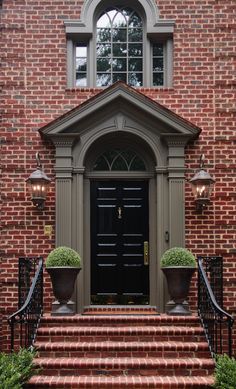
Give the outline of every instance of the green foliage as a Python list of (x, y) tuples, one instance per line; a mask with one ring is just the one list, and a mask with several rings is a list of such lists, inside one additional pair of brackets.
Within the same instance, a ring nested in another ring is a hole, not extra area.
[(196, 260), (193, 254), (188, 250), (184, 248), (179, 247), (175, 247), (166, 251), (161, 258), (161, 267), (182, 266), (196, 267)]
[(224, 356), (218, 356), (216, 360), (215, 377), (215, 382), (214, 387), (218, 389), (235, 389), (236, 387), (236, 359), (234, 358), (230, 358), (226, 355), (222, 355)]
[(47, 258), (46, 263), (46, 267), (58, 267), (63, 266), (76, 267), (80, 267), (81, 265), (81, 259), (78, 253), (74, 250), (68, 247), (61, 246), (51, 251)]
[(0, 389), (19, 389), (23, 388), (23, 384), (27, 382), (32, 375), (36, 373), (34, 369), (33, 359), (35, 356), (35, 352), (25, 349), (20, 349), (19, 353), (4, 354), (6, 353), (0, 353)]

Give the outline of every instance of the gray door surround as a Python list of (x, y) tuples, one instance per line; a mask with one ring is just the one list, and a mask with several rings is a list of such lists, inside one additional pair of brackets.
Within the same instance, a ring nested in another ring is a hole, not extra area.
[[(90, 215), (89, 204), (90, 180), (98, 178), (127, 179), (144, 179), (149, 181), (150, 223), (150, 303), (163, 312), (165, 302), (168, 298), (159, 264), (161, 254), (169, 247), (185, 245), (185, 211), (184, 206), (185, 164), (185, 147), (188, 142), (196, 138), (202, 130), (191, 123), (122, 82), (118, 82), (42, 128), (39, 131), (42, 136), (52, 141), (55, 146), (56, 218), (56, 246), (67, 245), (79, 251), (83, 259), (83, 268), (78, 278), (76, 295), (78, 312), (82, 311), (84, 306), (89, 305), (90, 299)], [(146, 172), (104, 172), (92, 171), (93, 162), (106, 147), (116, 147), (125, 145), (133, 148), (136, 152), (141, 154), (148, 168)]]

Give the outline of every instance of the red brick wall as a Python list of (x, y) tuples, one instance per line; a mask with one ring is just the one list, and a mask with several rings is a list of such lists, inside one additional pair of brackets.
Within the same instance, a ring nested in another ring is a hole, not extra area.
[[(35, 167), (35, 152), (39, 151), (48, 176), (53, 179), (54, 148), (41, 139), (37, 129), (84, 101), (97, 92), (93, 89), (73, 90), (66, 90), (66, 42), (63, 19), (79, 19), (82, 1), (70, 0), (4, 0), (1, 11), (2, 43), (2, 60), (1, 97), (2, 101), (1, 152), (1, 261), (1, 314), (3, 318), (2, 339), (6, 340), (9, 333), (6, 323), (6, 316), (16, 308), (17, 300), (17, 258), (21, 255), (46, 255), (54, 245), (54, 236), (49, 238), (44, 235), (44, 224), (55, 224), (55, 208), (54, 187), (52, 182), (45, 212), (39, 212), (32, 207), (25, 180)], [(235, 313), (236, 285), (236, 207), (235, 176), (236, 160), (235, 145), (236, 141), (235, 126), (235, 82), (233, 75), (235, 68), (236, 53), (235, 48), (235, 0), (159, 0), (160, 18), (176, 20), (174, 39), (174, 76), (173, 89), (140, 90), (155, 100), (202, 128), (202, 133), (198, 140), (187, 147), (186, 156), (187, 178), (192, 176), (201, 153), (205, 153), (208, 170), (217, 179), (212, 203), (201, 216), (196, 214), (189, 185), (186, 185), (186, 246), (196, 254), (223, 254), (225, 262), (225, 304), (231, 313)], [(193, 286), (191, 293), (191, 300), (194, 308), (196, 299)], [(50, 287), (48, 280), (44, 288), (49, 296)], [(50, 298), (47, 299), (45, 308), (49, 308)]]

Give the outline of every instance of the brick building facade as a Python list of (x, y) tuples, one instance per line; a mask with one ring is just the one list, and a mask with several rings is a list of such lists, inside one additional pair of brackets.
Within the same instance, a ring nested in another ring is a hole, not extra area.
[[(56, 215), (55, 177), (59, 174), (54, 168), (56, 158), (55, 145), (45, 134), (48, 127), (50, 132), (55, 120), (76, 108), (78, 128), (84, 127), (80, 104), (84, 103), (85, 110), (94, 102), (94, 121), (99, 115), (101, 106), (95, 96), (106, 96), (106, 89), (92, 85), (75, 87), (71, 79), (70, 60), (68, 56), (68, 41), (87, 40), (81, 26), (71, 27), (68, 21), (77, 21), (90, 16), (91, 8), (95, 12), (100, 3), (96, 1), (59, 0), (55, 1), (17, 0), (3, 0), (0, 5), (1, 27), (1, 115), (1, 256), (0, 303), (2, 323), (1, 340), (2, 346), (6, 347), (9, 331), (6, 322), (7, 316), (17, 308), (17, 262), (19, 256), (46, 256), (55, 245), (56, 229), (60, 229)], [(196, 136), (189, 137), (184, 156), (186, 182), (185, 187), (185, 222), (181, 222), (184, 230), (183, 244), (197, 255), (219, 254), (224, 257), (225, 308), (235, 314), (236, 283), (235, 248), (236, 206), (235, 181), (236, 176), (235, 129), (235, 0), (177, 0), (158, 0), (156, 4), (150, 0), (145, 8), (144, 1), (137, 1), (130, 5), (143, 8), (144, 14), (156, 10), (157, 30), (149, 34), (151, 41), (159, 34), (161, 40), (171, 37), (173, 44), (173, 59), (168, 56), (167, 61), (173, 61), (173, 75), (170, 81), (160, 87), (149, 84), (132, 89), (121, 85), (123, 104), (132, 105), (132, 119), (135, 115), (134, 107), (146, 96), (157, 104), (148, 117), (150, 124), (154, 119), (154, 113), (163, 106), (169, 110), (172, 130), (175, 122), (188, 129), (195, 128)], [(202, 214), (197, 213), (188, 180), (192, 177), (198, 165), (200, 154), (205, 154), (207, 169), (216, 181), (211, 201)], [(25, 181), (35, 168), (35, 154), (39, 151), (45, 172), (52, 180), (44, 211), (39, 211), (32, 205), (28, 188)], [(50, 282), (46, 278), (45, 287), (45, 309), (50, 310), (51, 296)], [(57, 236), (57, 244), (69, 244), (80, 251), (84, 240), (68, 242)], [(191, 306), (196, 309), (196, 280), (191, 288)], [(53, 226), (52, 236), (45, 235), (44, 226)], [(174, 21), (167, 26), (161, 30), (163, 21)], [(163, 123), (164, 115), (162, 110), (157, 120)], [(57, 121), (57, 136), (60, 131), (59, 127), (64, 119)], [(110, 5), (108, 1), (101, 3), (104, 9)], [(167, 217), (167, 231), (170, 227), (171, 218)], [(147, 114), (144, 106), (140, 119)], [(172, 244), (167, 242), (158, 252)], [(85, 126), (92, 128), (89, 118)], [(157, 254), (156, 268), (160, 259)], [(157, 237), (162, 233), (157, 230)]]

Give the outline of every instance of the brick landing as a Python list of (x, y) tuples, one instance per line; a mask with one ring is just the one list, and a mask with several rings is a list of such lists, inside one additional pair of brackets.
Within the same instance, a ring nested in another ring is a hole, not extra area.
[(28, 388), (57, 388), (117, 389), (134, 388), (138, 389), (153, 388), (187, 389), (194, 388), (204, 389), (210, 388), (213, 381), (213, 375), (214, 363), (211, 358), (204, 334), (197, 317), (172, 317), (165, 315), (144, 314), (124, 315), (104, 314), (92, 315), (90, 311), (88, 315), (78, 315), (71, 317), (57, 317), (45, 316), (42, 321), (35, 346), (38, 350), (38, 356), (35, 362), (42, 370), (38, 375), (31, 378)]

